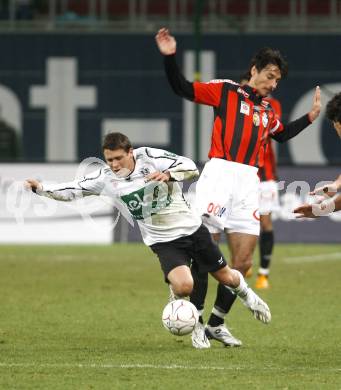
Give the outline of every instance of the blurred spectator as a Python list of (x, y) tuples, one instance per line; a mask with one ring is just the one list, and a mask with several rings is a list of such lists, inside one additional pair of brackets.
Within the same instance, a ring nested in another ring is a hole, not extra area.
[(30, 20), (33, 18), (32, 1), (30, 0), (16, 0), (15, 5), (16, 3), (16, 19), (19, 20)]
[(0, 160), (5, 161), (18, 160), (20, 153), (19, 141), (17, 133), (15, 129), (4, 120), (0, 118)]

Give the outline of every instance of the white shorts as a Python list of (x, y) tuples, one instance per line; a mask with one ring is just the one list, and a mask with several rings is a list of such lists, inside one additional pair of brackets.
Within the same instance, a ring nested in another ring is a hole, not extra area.
[(221, 159), (214, 158), (205, 164), (204, 168), (197, 183), (196, 190), (196, 197), (195, 206), (199, 214), (203, 216), (203, 221), (211, 233), (216, 233), (225, 230), (229, 233), (235, 232), (258, 235), (260, 228), (258, 207), (259, 201), (259, 179), (257, 174), (258, 168), (242, 164)]
[(275, 211), (279, 210), (279, 202), (278, 187), (277, 182), (272, 180), (268, 181), (264, 181), (260, 182), (259, 189), (259, 211), (260, 215), (267, 215)]

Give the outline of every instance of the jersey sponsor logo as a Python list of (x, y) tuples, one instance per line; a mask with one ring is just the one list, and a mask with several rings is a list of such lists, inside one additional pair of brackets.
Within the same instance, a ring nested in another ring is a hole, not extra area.
[(237, 93), (242, 94), (245, 98), (249, 98), (250, 95), (245, 90), (240, 87), (237, 89)]
[(260, 117), (258, 113), (256, 112), (254, 112), (253, 117), (253, 122), (255, 126), (259, 126), (260, 124)]
[(266, 108), (269, 106), (269, 101), (263, 99), (261, 102), (261, 105)]
[(150, 217), (169, 205), (173, 201), (169, 193), (169, 188), (164, 182), (163, 184), (157, 185), (147, 186), (126, 195), (123, 195), (119, 198), (124, 202), (133, 218), (136, 220), (141, 220)]
[(218, 217), (222, 217), (222, 216), (225, 212), (226, 211), (226, 207), (223, 207), (218, 204), (216, 205), (212, 202), (208, 204), (207, 211), (208, 213)]
[(234, 85), (240, 85), (232, 80), (228, 79), (213, 79), (208, 82), (205, 82), (205, 84), (216, 83), (228, 83)]
[(247, 115), (251, 114), (250, 113), (250, 105), (247, 103), (243, 101), (241, 103), (240, 109), (240, 113)]

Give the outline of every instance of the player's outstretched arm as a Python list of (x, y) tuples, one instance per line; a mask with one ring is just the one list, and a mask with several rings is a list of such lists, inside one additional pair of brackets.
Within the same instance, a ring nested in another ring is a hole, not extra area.
[(337, 192), (341, 190), (341, 174), (333, 183), (320, 187), (317, 188), (311, 192), (310, 191), (310, 195), (323, 195), (327, 197), (331, 197), (335, 195)]
[(313, 103), (312, 108), (310, 112), (295, 120), (285, 125), (280, 123), (278, 120), (274, 122), (275, 127), (272, 129), (270, 129), (270, 136), (278, 142), (282, 143), (287, 141), (293, 138), (299, 134), (303, 130), (307, 127), (319, 116), (321, 108), (320, 88), (317, 85), (313, 99)]
[(157, 45), (162, 55), (171, 55), (175, 54), (176, 50), (176, 42), (175, 38), (171, 35), (170, 36), (169, 30), (165, 28), (161, 28), (158, 32), (155, 37)]
[(332, 198), (325, 199), (325, 200), (319, 203), (308, 204), (304, 204), (294, 209), (293, 212), (297, 214), (296, 218), (315, 218), (328, 215), (333, 212), (340, 211), (341, 209), (341, 194)]
[(169, 30), (165, 28), (161, 28), (158, 32), (155, 37), (156, 42), (159, 49), (160, 53), (164, 55), (164, 64), (167, 78), (174, 92), (178, 95), (192, 101), (194, 100), (194, 88), (192, 83), (186, 79), (180, 70), (176, 62), (175, 56), (176, 50), (176, 41), (174, 37), (170, 35)]
[(104, 189), (105, 186), (103, 168), (86, 175), (81, 179), (76, 179), (70, 182), (60, 183), (42, 183), (34, 179), (29, 179), (24, 182), (24, 186), (28, 189), (40, 195), (60, 201), (70, 201), (92, 195), (100, 195)]

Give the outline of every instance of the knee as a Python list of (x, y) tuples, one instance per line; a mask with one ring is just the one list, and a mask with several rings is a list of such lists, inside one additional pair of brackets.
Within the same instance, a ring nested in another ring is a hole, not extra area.
[(184, 280), (172, 284), (172, 287), (174, 292), (177, 296), (184, 297), (188, 296), (192, 293), (193, 289), (193, 280)]
[(220, 283), (224, 285), (231, 286), (235, 286), (236, 284), (234, 272), (232, 269), (228, 268), (224, 269), (226, 270), (221, 270), (215, 275)]
[(252, 257), (251, 255), (247, 255), (247, 256), (242, 257), (235, 261), (234, 261), (233, 265), (234, 264), (233, 268), (236, 269), (241, 272), (244, 277), (246, 273), (252, 266)]

